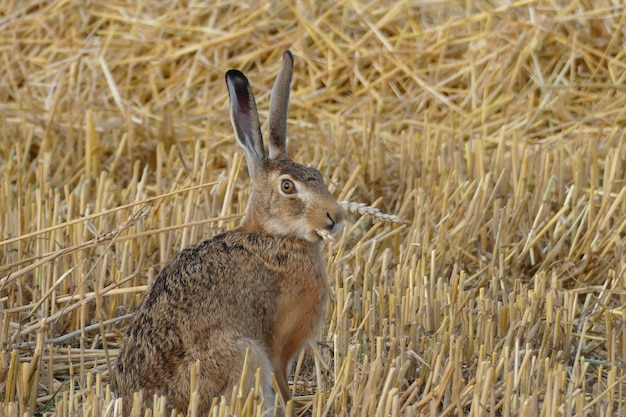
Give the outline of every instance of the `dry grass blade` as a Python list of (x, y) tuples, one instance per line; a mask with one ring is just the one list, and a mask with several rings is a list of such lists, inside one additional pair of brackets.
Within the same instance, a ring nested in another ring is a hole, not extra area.
[(326, 229), (318, 228), (319, 229), (315, 229), (316, 233), (325, 241), (331, 243), (335, 241), (334, 235)]

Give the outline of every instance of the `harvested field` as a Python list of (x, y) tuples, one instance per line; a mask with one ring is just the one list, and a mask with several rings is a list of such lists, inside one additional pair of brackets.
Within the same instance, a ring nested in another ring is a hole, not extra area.
[[(350, 211), (344, 233), (326, 245), (331, 293), (325, 320), (316, 342), (295, 360), (290, 377), (298, 416), (626, 416), (626, 6), (619, 0), (530, 1), (286, 1), (257, 6), (255, 2), (22, 0), (0, 1), (0, 416), (128, 416), (110, 397), (109, 372), (135, 306), (158, 271), (181, 249), (238, 225), (249, 195), (248, 176), (230, 124), (224, 72), (232, 67), (246, 72), (253, 86), (262, 122), (267, 120), (270, 89), (285, 49), (292, 50), (296, 62), (288, 128), (292, 159), (319, 168), (336, 199), (365, 204), (406, 220), (396, 224), (359, 210)], [(260, 399), (251, 394), (218, 399), (212, 416), (261, 415)], [(165, 415), (159, 402), (152, 415)]]

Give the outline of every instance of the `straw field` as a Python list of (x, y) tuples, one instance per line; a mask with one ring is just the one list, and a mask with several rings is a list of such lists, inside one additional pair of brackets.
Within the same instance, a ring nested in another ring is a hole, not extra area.
[[(421, 1), (290, 1), (269, 3), (180, 1), (2, 0), (0, 12), (0, 415), (109, 416), (130, 414), (113, 400), (107, 382), (132, 313), (156, 273), (180, 250), (238, 225), (249, 195), (248, 176), (230, 124), (224, 72), (232, 67), (244, 71), (252, 82), (262, 122), (267, 120), (269, 93), (284, 50), (291, 49), (296, 63), (288, 129), (292, 159), (317, 167), (337, 200), (362, 203), (406, 220), (399, 224), (364, 213), (349, 213), (344, 231), (326, 246), (331, 293), (323, 325), (315, 341), (295, 360), (289, 376), (298, 416), (625, 416), (626, 408), (626, 6), (619, 0)], [(253, 392), (216, 399), (212, 416), (261, 415), (260, 399)], [(160, 402), (152, 415), (165, 415)]]

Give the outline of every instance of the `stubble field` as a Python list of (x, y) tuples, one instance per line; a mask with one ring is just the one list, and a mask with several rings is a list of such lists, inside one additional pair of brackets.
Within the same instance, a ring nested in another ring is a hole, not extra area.
[[(348, 213), (348, 224), (335, 242), (326, 244), (331, 295), (319, 337), (295, 360), (290, 376), (298, 415), (324, 416), (625, 416), (626, 408), (626, 7), (619, 1), (376, 1), (289, 1), (258, 5), (254, 2), (24, 0), (0, 3), (0, 415), (109, 416), (129, 414), (113, 401), (108, 386), (111, 367), (135, 306), (156, 274), (181, 249), (238, 225), (250, 192), (244, 159), (231, 130), (224, 74), (230, 67), (244, 71), (252, 82), (262, 122), (266, 120), (271, 86), (285, 49), (293, 51), (296, 64), (290, 109), (289, 146), (293, 159), (319, 168), (336, 199), (368, 204), (405, 220), (403, 224), (380, 221), (371, 216)], [(259, 415), (262, 410), (254, 396), (217, 399), (213, 415)]]

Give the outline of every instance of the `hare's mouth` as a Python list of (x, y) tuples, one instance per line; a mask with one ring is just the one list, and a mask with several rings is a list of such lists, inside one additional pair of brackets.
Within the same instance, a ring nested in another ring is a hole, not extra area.
[(301, 230), (296, 236), (300, 239), (306, 241), (310, 243), (316, 243), (322, 240), (327, 240), (332, 241), (333, 239), (334, 231), (332, 231), (326, 227), (319, 227), (311, 229), (310, 227), (305, 230)]
[(335, 240), (335, 235), (340, 232), (343, 228), (343, 219), (339, 222), (333, 222), (325, 227), (315, 229), (316, 237), (317, 240), (323, 239), (324, 241), (331, 242)]

